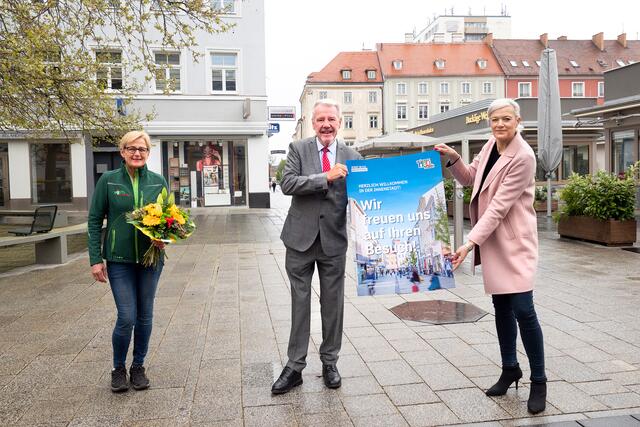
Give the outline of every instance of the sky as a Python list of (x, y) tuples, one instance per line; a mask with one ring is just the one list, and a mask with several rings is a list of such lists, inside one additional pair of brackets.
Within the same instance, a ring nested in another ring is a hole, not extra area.
[[(474, 2), (453, 0), (265, 0), (267, 93), (269, 106), (295, 106), (299, 118), (300, 110), (299, 98), (308, 74), (321, 69), (341, 51), (359, 51), (363, 49), (374, 49), (377, 42), (404, 42), (404, 33), (422, 29), (427, 25), (428, 19), (438, 15), (451, 14), (451, 7), (454, 14), (498, 15), (504, 6), (511, 17), (512, 38), (536, 39), (545, 32), (553, 39), (563, 35), (571, 39), (590, 39), (592, 35), (602, 31), (607, 39), (614, 39), (624, 31), (629, 39), (640, 39), (640, 2), (623, 0), (605, 2), (570, 0), (506, 1), (487, 0)], [(281, 132), (269, 138), (269, 149), (286, 149), (295, 130), (295, 121), (280, 121)]]

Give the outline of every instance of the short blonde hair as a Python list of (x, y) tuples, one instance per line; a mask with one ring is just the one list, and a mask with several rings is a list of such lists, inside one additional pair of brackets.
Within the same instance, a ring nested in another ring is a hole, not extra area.
[(127, 145), (141, 138), (142, 138), (145, 143), (148, 150), (152, 149), (151, 148), (151, 144), (150, 137), (145, 131), (128, 131), (120, 140), (119, 145), (119, 149), (122, 150), (127, 147)]

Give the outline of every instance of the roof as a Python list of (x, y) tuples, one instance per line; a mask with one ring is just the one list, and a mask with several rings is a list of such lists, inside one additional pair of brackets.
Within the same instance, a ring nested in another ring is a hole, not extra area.
[[(590, 40), (548, 40), (548, 47), (555, 50), (558, 63), (558, 76), (601, 76), (605, 71), (620, 67), (617, 61), (622, 60), (624, 65), (628, 65), (630, 60), (640, 63), (640, 40), (628, 40), (626, 49), (617, 40), (605, 40), (603, 52)], [(508, 39), (494, 39), (492, 43), (493, 47), (493, 52), (506, 76), (537, 76), (539, 72), (539, 66), (535, 63), (540, 60), (544, 46), (540, 40)], [(527, 62), (530, 66), (526, 67), (523, 61)], [(570, 61), (574, 61), (578, 66), (574, 66)], [(510, 61), (515, 61), (516, 66), (512, 65)]]
[[(332, 59), (323, 69), (318, 72), (314, 72), (308, 75), (306, 83), (382, 83), (382, 78), (378, 61), (377, 53), (373, 51), (359, 51), (357, 52), (341, 52)], [(367, 79), (367, 72), (370, 70), (376, 70), (376, 79)], [(351, 70), (351, 78), (344, 80), (342, 74), (343, 70)]]
[[(471, 76), (504, 75), (489, 46), (484, 43), (465, 42), (467, 43), (382, 43), (377, 45), (377, 51), (384, 78), (414, 76), (438, 76), (442, 75), (451, 76), (457, 75), (462, 76)], [(402, 68), (398, 70), (393, 67), (393, 60), (402, 60)], [(438, 70), (435, 63), (439, 59), (445, 60), (445, 67)], [(479, 58), (487, 61), (486, 69), (481, 69), (477, 62)]]
[(436, 138), (405, 132), (396, 132), (365, 140), (354, 144), (353, 148), (358, 151), (374, 149), (395, 149), (402, 148), (419, 147), (433, 145), (437, 142)]
[(611, 112), (623, 110), (629, 108), (633, 108), (640, 107), (640, 95), (633, 95), (628, 97), (613, 99), (613, 100), (606, 101), (602, 104), (592, 107), (572, 110), (570, 113), (577, 117), (584, 117), (600, 115), (605, 112)]

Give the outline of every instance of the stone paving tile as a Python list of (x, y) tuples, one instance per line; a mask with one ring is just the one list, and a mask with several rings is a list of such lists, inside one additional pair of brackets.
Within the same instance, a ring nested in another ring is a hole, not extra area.
[(343, 402), (345, 410), (352, 419), (360, 417), (379, 416), (393, 414), (397, 412), (395, 407), (389, 399), (386, 394), (375, 394), (377, 395), (354, 396), (348, 396), (343, 398)]
[(545, 367), (557, 375), (562, 379), (569, 382), (577, 382), (596, 381), (605, 379), (602, 374), (592, 369), (592, 364), (584, 364), (570, 357), (547, 357), (545, 361)]
[(383, 386), (416, 383), (421, 381), (421, 379), (411, 367), (404, 360), (391, 360), (393, 361), (371, 362), (367, 364), (369, 368), (379, 383)]
[(323, 427), (327, 426), (346, 427), (354, 426), (353, 424), (344, 410), (338, 412), (315, 414), (303, 414), (298, 417), (298, 426), (303, 427)]
[(629, 371), (638, 371), (638, 368), (630, 364), (620, 360), (608, 360), (610, 361), (605, 361), (589, 363), (586, 365), (590, 368), (598, 372), (603, 373), (628, 372)]
[(399, 414), (393, 414), (389, 415), (368, 417), (353, 418), (352, 420), (355, 427), (407, 427), (408, 425), (404, 418)]
[(578, 383), (574, 383), (575, 386), (586, 393), (593, 396), (594, 395), (609, 394), (624, 393), (630, 391), (634, 391), (629, 388), (621, 385), (614, 381), (610, 380), (606, 380), (602, 381), (588, 382)]
[(403, 359), (413, 366), (438, 363), (444, 363), (448, 361), (445, 358), (429, 346), (424, 350), (414, 351), (400, 352)]
[(445, 404), (455, 413), (457, 417), (466, 422), (481, 421), (509, 418), (509, 414), (506, 412), (490, 398), (481, 391), (476, 388), (470, 388), (466, 389), (438, 391), (436, 393)]
[(547, 386), (547, 401), (563, 412), (581, 412), (608, 409), (605, 405), (577, 388), (571, 384), (563, 381), (557, 381), (555, 382), (549, 382)]
[(343, 396), (347, 396), (370, 395), (383, 393), (383, 389), (373, 376), (363, 376), (359, 377), (352, 377), (342, 380), (342, 386), (338, 389), (338, 393)]
[(607, 394), (599, 395), (592, 396), (599, 401), (603, 403), (609, 407), (614, 409), (621, 408), (630, 408), (635, 407), (640, 408), (640, 395), (636, 393), (632, 392), (626, 393)]
[(296, 419), (292, 405), (279, 405), (277, 406), (249, 407), (244, 409), (244, 425), (247, 427), (254, 426), (261, 427), (266, 425), (275, 426), (297, 426)]
[(400, 406), (439, 402), (440, 398), (426, 385), (423, 383), (417, 383), (415, 384), (409, 384), (388, 386), (384, 388), (385, 391), (395, 406)]
[(580, 424), (584, 427), (636, 427), (640, 426), (640, 421), (630, 416), (618, 416), (616, 417), (598, 418), (583, 420), (580, 421)]
[(400, 411), (411, 427), (435, 426), (460, 423), (461, 421), (444, 403), (433, 403), (429, 404), (424, 404), (398, 407)]
[(473, 386), (473, 383), (468, 379), (450, 363), (445, 363), (443, 364), (436, 364), (415, 366), (414, 368), (418, 374), (433, 391), (442, 390), (469, 387)]

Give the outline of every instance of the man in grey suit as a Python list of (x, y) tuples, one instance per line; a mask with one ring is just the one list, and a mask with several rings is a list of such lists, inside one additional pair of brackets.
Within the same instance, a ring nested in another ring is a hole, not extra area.
[(279, 378), (272, 386), (272, 393), (277, 394), (285, 393), (303, 383), (301, 371), (305, 368), (310, 330), (310, 308), (312, 275), (317, 264), (320, 283), (320, 297), (323, 341), (319, 350), (323, 368), (324, 384), (331, 389), (341, 387), (341, 378), (336, 366), (342, 339), (344, 303), (344, 277), (347, 246), (346, 215), (347, 198), (345, 180), (347, 173), (346, 160), (362, 158), (357, 152), (338, 141), (336, 137), (341, 125), (340, 107), (334, 100), (324, 99), (316, 102), (313, 110), (312, 123), (316, 136), (290, 144), (286, 165), (280, 185), (283, 193), (292, 196), (292, 202), (280, 237), (286, 246), (286, 259), (285, 264), (291, 287), (292, 311), (291, 330), (288, 348), (288, 361)]

